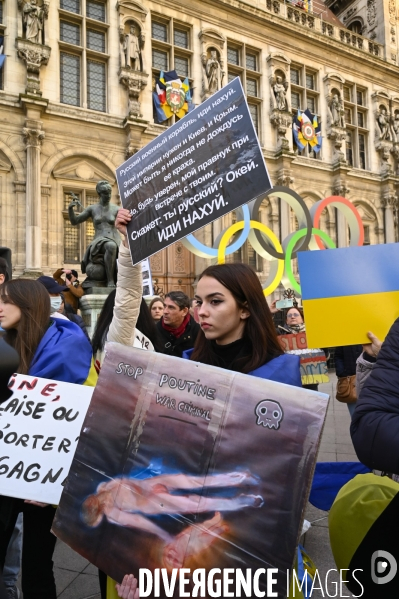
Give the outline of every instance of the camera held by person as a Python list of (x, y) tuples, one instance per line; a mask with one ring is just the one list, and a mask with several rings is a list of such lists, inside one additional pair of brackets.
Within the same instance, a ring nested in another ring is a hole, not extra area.
[[(53, 275), (53, 277), (59, 284), (67, 287), (67, 291), (64, 291), (64, 295), (65, 303), (72, 307), (75, 314), (76, 314), (78, 308), (79, 302), (79, 298), (83, 297), (84, 291), (78, 279), (78, 274), (76, 270), (64, 269), (58, 269)], [(62, 277), (63, 273), (65, 276), (65, 281)]]

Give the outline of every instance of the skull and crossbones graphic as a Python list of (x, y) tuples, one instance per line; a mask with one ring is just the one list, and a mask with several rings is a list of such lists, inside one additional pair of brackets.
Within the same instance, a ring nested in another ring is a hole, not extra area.
[(280, 405), (277, 401), (267, 399), (262, 401), (258, 403), (255, 409), (255, 413), (257, 417), (257, 421), (256, 424), (265, 427), (278, 430), (280, 427), (280, 423), (283, 418), (283, 411)]

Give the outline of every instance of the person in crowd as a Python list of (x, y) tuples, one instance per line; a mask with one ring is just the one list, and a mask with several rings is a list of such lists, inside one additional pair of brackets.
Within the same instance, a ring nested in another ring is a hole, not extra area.
[(197, 337), (194, 348), (191, 352), (185, 352), (185, 356), (192, 360), (275, 381), (302, 387), (300, 371), (300, 361), (298, 356), (285, 354), (281, 348), (274, 326), (270, 310), (265, 300), (260, 281), (252, 268), (245, 264), (235, 263), (210, 266), (200, 275), (195, 296), (197, 302), (199, 322), (201, 330)]
[[(279, 343), (270, 312), (264, 297), (260, 282), (254, 271), (246, 264), (225, 264), (206, 268), (200, 277), (195, 298), (197, 303), (200, 326), (197, 331), (194, 349), (185, 350), (183, 357), (262, 378), (302, 387), (298, 356), (284, 354)], [(189, 313), (189, 298), (181, 292), (172, 292), (166, 296), (164, 318), (167, 326), (176, 332), (178, 328), (183, 329), (183, 322), (192, 323)], [(138, 595), (137, 583), (132, 575), (127, 575), (121, 585), (116, 585), (118, 596), (132, 599)], [(118, 230), (125, 236), (127, 223), (132, 219), (128, 209), (119, 209), (117, 223)], [(180, 338), (175, 336), (169, 341), (170, 345)], [(156, 327), (162, 327), (162, 320)], [(174, 348), (172, 355), (178, 354)], [(172, 329), (171, 323), (176, 324)]]
[(7, 599), (18, 599), (20, 595), (17, 586), (17, 582), (21, 566), (22, 550), (23, 513), (19, 513), (7, 550), (6, 557), (3, 569), (3, 579), (7, 595)]
[(67, 290), (67, 287), (59, 285), (52, 277), (46, 276), (41, 276), (36, 280), (45, 287), (50, 297), (50, 314), (55, 318), (63, 319), (68, 320), (67, 316), (59, 312), (62, 304), (62, 298), (61, 294)]
[[(338, 389), (339, 387), (339, 379), (347, 379), (348, 383), (355, 384), (355, 392), (356, 390), (356, 386), (355, 382), (356, 376), (356, 362), (358, 358), (362, 353), (362, 345), (352, 345), (350, 346), (340, 346), (335, 348), (335, 360), (336, 374), (338, 378)], [(347, 404), (349, 412), (352, 418), (352, 416), (357, 402), (348, 402)]]
[[(64, 269), (59, 269), (53, 274), (53, 278), (62, 286), (66, 287), (64, 294), (65, 303), (69, 305), (72, 309), (76, 315), (79, 303), (79, 299), (84, 295), (84, 290), (79, 282), (78, 278), (78, 274), (76, 270)], [(61, 276), (63, 272), (65, 275), (65, 281)]]
[(184, 351), (193, 348), (199, 330), (199, 326), (189, 312), (190, 305), (190, 301), (187, 295), (181, 291), (171, 291), (165, 295), (164, 306), (164, 311), (162, 319), (158, 322), (157, 327), (162, 340), (163, 352), (172, 356), (182, 357)]
[[(92, 340), (92, 348), (96, 369), (99, 373), (105, 356), (104, 347), (107, 340), (150, 351), (161, 351), (162, 347), (155, 324), (149, 309), (142, 295), (142, 269), (140, 264), (134, 266), (132, 263), (127, 239), (126, 224), (130, 218), (129, 210), (120, 209), (116, 217), (115, 226), (121, 234), (123, 240), (120, 244), (118, 258), (117, 287), (109, 295), (106, 300), (99, 316)], [(99, 576), (101, 595), (102, 599), (113, 599), (116, 595), (115, 582), (99, 569)]]
[[(285, 317), (285, 321), (284, 325), (278, 325), (277, 329), (279, 335), (306, 333), (306, 329), (304, 321), (304, 316), (302, 308), (296, 307), (292, 307), (287, 310)], [(318, 384), (314, 383), (310, 383), (302, 386), (308, 389), (318, 391)], [(328, 352), (324, 350), (326, 357)], [(273, 302), (273, 303), (275, 307), (275, 302)]]
[[(104, 351), (105, 341), (111, 340), (108, 336), (109, 331), (114, 315), (118, 321), (123, 322), (123, 317), (118, 318), (118, 308), (115, 308), (117, 291), (113, 290), (108, 296), (104, 304), (101, 312), (98, 318), (92, 341), (93, 354), (97, 371), (100, 372), (102, 363), (105, 356)], [(132, 330), (132, 336), (129, 344), (130, 346), (149, 351), (162, 351), (161, 341), (153, 319), (144, 298), (141, 298), (139, 314), (137, 319), (136, 326)], [(115, 322), (112, 341), (117, 341), (118, 337)]]
[[(7, 268), (7, 262), (4, 258), (0, 257), (0, 287), (6, 280), (7, 282), (9, 278)], [(0, 335), (3, 330), (0, 322)]]
[(357, 361), (356, 381), (358, 392), (358, 399), (353, 415), (350, 429), (353, 445), (360, 461), (370, 468), (399, 475), (399, 318), (392, 326), (383, 344), (371, 331), (367, 333), (371, 343), (363, 346), (363, 352)]
[(164, 304), (163, 300), (159, 297), (154, 297), (151, 301), (149, 305), (149, 309), (152, 317), (155, 323), (158, 323), (161, 319), (163, 315), (164, 309)]
[(1, 285), (6, 281), (9, 279), (7, 267), (7, 262), (4, 258), (0, 257), (0, 285)]
[[(9, 544), (7, 552), (10, 553), (11, 548), (13, 560), (8, 559), (7, 570), (5, 566), (2, 573), (0, 569), (0, 599), (10, 599), (19, 597), (19, 592), (16, 586), (21, 560), (21, 532), (16, 524), (13, 533), (13, 538), (17, 541), (18, 546), (16, 550), (12, 539)], [(8, 386), (10, 375), (18, 369), (19, 361), (19, 357), (16, 351), (14, 350), (0, 337), (0, 405), (12, 397), (13, 391), (9, 390)]]
[(382, 343), (372, 332), (368, 332), (367, 335), (371, 342), (362, 346), (363, 352), (357, 359), (356, 366), (356, 387), (358, 398), (360, 395), (361, 391), (375, 364), (382, 345)]
[[(84, 334), (78, 326), (67, 319), (50, 317), (51, 300), (59, 297), (59, 292), (51, 296), (43, 284), (38, 281), (19, 279), (3, 283), (0, 289), (0, 324), (6, 330), (5, 341), (16, 349), (20, 357), (18, 373), (77, 384), (96, 385), (97, 377), (93, 365), (91, 346)], [(56, 590), (54, 578), (52, 557), (56, 539), (50, 532), (55, 510), (53, 506), (7, 497), (0, 497), (0, 568), (3, 568), (7, 549), (18, 515), (22, 511), (24, 515), (24, 523), (22, 561), (22, 588), (25, 599), (56, 599)], [(58, 286), (57, 282), (50, 278), (53, 284)]]
[(58, 313), (68, 318), (72, 322), (76, 323), (80, 327), (89, 340), (89, 336), (84, 322), (82, 317), (74, 312), (72, 308), (69, 304), (65, 303), (64, 293), (60, 293), (61, 299), (61, 305), (58, 311)]

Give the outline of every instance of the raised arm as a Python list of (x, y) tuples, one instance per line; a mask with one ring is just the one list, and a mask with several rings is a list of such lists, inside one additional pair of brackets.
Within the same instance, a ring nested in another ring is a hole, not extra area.
[(75, 214), (74, 207), (80, 205), (80, 204), (77, 200), (73, 200), (68, 207), (68, 213), (69, 219), (72, 225), (76, 225), (80, 224), (84, 222), (90, 218), (92, 218), (92, 207), (90, 206), (83, 210), (82, 214)]
[(125, 209), (119, 209), (115, 224), (116, 227), (123, 237), (123, 241), (119, 250), (117, 284), (114, 313), (108, 333), (107, 340), (116, 342), (129, 346), (133, 344), (133, 336), (139, 314), (142, 294), (142, 273), (141, 264), (133, 266), (128, 245), (126, 229), (126, 224), (130, 221), (131, 217), (129, 211)]

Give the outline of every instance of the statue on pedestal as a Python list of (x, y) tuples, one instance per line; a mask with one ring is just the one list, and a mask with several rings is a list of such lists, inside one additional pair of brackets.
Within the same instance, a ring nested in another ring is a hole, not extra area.
[(37, 44), (43, 44), (44, 42), (43, 36), (44, 20), (48, 17), (49, 1), (43, 2), (41, 7), (37, 4), (37, 0), (26, 0), (24, 4), (23, 0), (18, 0), (18, 6), (22, 11), (23, 29), (25, 34), (24, 39)]
[(222, 72), (221, 65), (218, 59), (216, 50), (210, 50), (210, 57), (206, 60), (205, 70), (208, 82), (208, 90), (212, 94), (221, 89), (222, 83)]
[(340, 127), (345, 128), (344, 110), (343, 103), (340, 97), (337, 93), (333, 93), (335, 94), (329, 95), (328, 100), (328, 106), (330, 111), (331, 119), (330, 123), (331, 127)]
[(81, 204), (75, 194), (70, 194), (73, 200), (68, 207), (69, 219), (72, 225), (78, 225), (91, 218), (93, 222), (95, 233), (93, 240), (87, 248), (81, 264), (82, 273), (87, 274), (87, 278), (82, 285), (86, 290), (92, 287), (114, 287), (116, 279), (116, 263), (118, 255), (118, 248), (120, 241), (120, 236), (115, 226), (115, 222), (119, 206), (110, 203), (112, 191), (111, 185), (106, 181), (99, 181), (96, 187), (100, 200), (98, 204), (90, 205), (79, 214), (74, 213), (74, 207)]
[(382, 105), (376, 115), (376, 120), (378, 127), (377, 133), (379, 140), (385, 140), (389, 141), (391, 136), (390, 137), (389, 122), (389, 118), (387, 113), (387, 109)]
[(287, 96), (288, 82), (284, 81), (282, 76), (278, 75), (272, 79), (272, 91), (274, 95), (276, 108), (281, 111), (285, 111), (288, 109), (287, 104), (287, 99), (286, 94)]
[(130, 69), (135, 70), (140, 70), (141, 43), (137, 33), (136, 27), (133, 24), (130, 28), (129, 33), (125, 34), (122, 31), (121, 38), (121, 67)]

